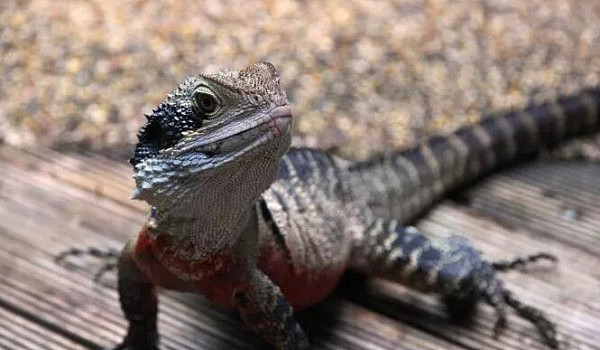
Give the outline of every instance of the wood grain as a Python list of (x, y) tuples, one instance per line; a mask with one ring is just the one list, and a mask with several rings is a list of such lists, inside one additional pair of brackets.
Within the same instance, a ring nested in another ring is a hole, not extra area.
[[(144, 221), (146, 205), (128, 199), (133, 183), (128, 165), (111, 161), (96, 155), (85, 155), (44, 150), (25, 151), (0, 146), (0, 311), (0, 349), (94, 349), (117, 344), (126, 329), (118, 304), (114, 276), (109, 274), (97, 285), (91, 278), (102, 262), (91, 258), (72, 258), (63, 266), (54, 263), (53, 256), (70, 247), (120, 248)], [(499, 259), (540, 251), (552, 252), (561, 258), (558, 266), (546, 264), (506, 274), (506, 284), (523, 300), (544, 310), (559, 326), (563, 349), (600, 349), (600, 273), (600, 165), (571, 162), (538, 162), (512, 169), (485, 180), (465, 192), (467, 203), (443, 202), (417, 224), (431, 236), (439, 237), (458, 232), (468, 237), (488, 256)], [(511, 314), (509, 328), (499, 340), (491, 339), (493, 311), (484, 305), (470, 327), (451, 324), (437, 299), (382, 280), (366, 280), (349, 276), (336, 294), (323, 303), (302, 313), (299, 318), (317, 349), (546, 349), (530, 324)], [(231, 312), (216, 307), (200, 297), (171, 292), (161, 294), (160, 324), (164, 349), (261, 349), (266, 347), (241, 325)]]

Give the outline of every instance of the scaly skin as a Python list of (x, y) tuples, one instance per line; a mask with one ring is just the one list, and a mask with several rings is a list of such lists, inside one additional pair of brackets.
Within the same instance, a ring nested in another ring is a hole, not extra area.
[(600, 90), (590, 90), (576, 96), (483, 120), (479, 125), (462, 129), (445, 137), (435, 137), (413, 149), (374, 158), (365, 162), (351, 163), (312, 149), (289, 149), (291, 114), (275, 68), (270, 63), (260, 63), (240, 71), (188, 78), (148, 117), (148, 123), (141, 131), (133, 162), (137, 187), (133, 197), (146, 201), (154, 208), (146, 225), (125, 247), (118, 263), (120, 301), (130, 326), (127, 336), (117, 349), (144, 350), (158, 348), (156, 286), (201, 294), (216, 303), (236, 309), (247, 326), (278, 349), (307, 349), (308, 341), (292, 312), (320, 301), (334, 289), (347, 267), (402, 283), (421, 291), (441, 294), (453, 311), (483, 299), (497, 310), (496, 336), (504, 326), (506, 305), (515, 309), (519, 315), (534, 323), (549, 346), (558, 348), (555, 327), (541, 312), (516, 300), (495, 274), (538, 259), (556, 259), (544, 253), (507, 262), (489, 262), (463, 238), (454, 237), (432, 242), (414, 227), (405, 226), (445, 193), (509, 162), (533, 156), (542, 148), (553, 146), (565, 138), (599, 129)]

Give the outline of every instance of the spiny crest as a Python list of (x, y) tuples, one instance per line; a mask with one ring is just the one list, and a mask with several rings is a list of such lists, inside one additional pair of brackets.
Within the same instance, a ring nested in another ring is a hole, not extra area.
[(279, 74), (276, 68), (270, 62), (260, 62), (238, 71), (232, 70), (225, 70), (217, 72), (213, 74), (202, 74), (188, 77), (175, 87), (171, 94), (167, 95), (166, 103), (175, 104), (188, 103), (189, 97), (197, 86), (204, 80), (222, 85), (232, 90), (245, 95), (259, 95), (271, 102), (277, 105), (283, 104), (287, 101), (285, 91), (280, 84)]
[(259, 62), (259, 63), (249, 66), (239, 71), (233, 71), (229, 70), (207, 75), (203, 75), (204, 78), (215, 81), (241, 93), (249, 95), (259, 95), (276, 105), (284, 104), (287, 100), (285, 91), (280, 83), (279, 74), (276, 68), (270, 62)]

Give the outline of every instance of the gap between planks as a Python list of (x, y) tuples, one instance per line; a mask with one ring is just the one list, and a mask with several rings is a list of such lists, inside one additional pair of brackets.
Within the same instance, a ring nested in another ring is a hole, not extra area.
[[(12, 198), (3, 198), (1, 217), (11, 216), (22, 210), (1, 235), (14, 246), (5, 248), (0, 260), (8, 260), (21, 249), (21, 255), (36, 254), (15, 259), (23, 269), (12, 270), (15, 278), (27, 273), (33, 277), (31, 284), (44, 283), (47, 275), (55, 276), (41, 293), (32, 292), (30, 299), (15, 299), (14, 303), (35, 303), (37, 298), (44, 300), (54, 292), (54, 299), (45, 310), (32, 309), (44, 313), (73, 311), (73, 306), (58, 311), (53, 309), (62, 299), (72, 297), (70, 284), (78, 284), (75, 300), (93, 305), (76, 305), (83, 308), (91, 308), (92, 315), (100, 319), (87, 318), (93, 325), (104, 324), (107, 333), (96, 339), (99, 344), (106, 345), (118, 341), (124, 326), (113, 290), (93, 285), (90, 281), (93, 264), (72, 272), (50, 264), (52, 255), (70, 246), (118, 246), (135, 231), (143, 220), (145, 207), (127, 199), (132, 185), (128, 167), (118, 164), (111, 168), (109, 161), (49, 152), (23, 152), (1, 147), (0, 159), (9, 166), (0, 171), (4, 178), (0, 190), (0, 196), (10, 189)], [(530, 339), (531, 325), (511, 316), (512, 325), (498, 342), (490, 338), (493, 315), (488, 309), (478, 315), (472, 330), (447, 323), (438, 303), (433, 299), (385, 282), (374, 281), (369, 292), (350, 303), (337, 297), (308, 313), (308, 327), (318, 348), (359, 348), (480, 349), (544, 349), (537, 339), (536, 332)], [(559, 251), (571, 249), (559, 268), (569, 268), (574, 273), (559, 277), (567, 284), (574, 279), (590, 283), (585, 301), (566, 295), (570, 305), (558, 305), (565, 294), (554, 283), (552, 270), (523, 275), (511, 274), (506, 278), (510, 285), (520, 286), (515, 290), (525, 294), (526, 300), (546, 306), (553, 316), (560, 316), (560, 325), (573, 334), (567, 340), (573, 349), (595, 348), (597, 341), (592, 331), (598, 324), (598, 306), (592, 288), (597, 288), (597, 279), (588, 268), (599, 261), (589, 252), (582, 252), (577, 245), (577, 239), (562, 241), (551, 235), (539, 239), (549, 218), (556, 221), (556, 203), (525, 223), (518, 235), (464, 208), (441, 205), (419, 224), (428, 230), (444, 234), (450, 229), (464, 233), (475, 241), (475, 245), (494, 256), (525, 252), (525, 248), (543, 246)], [(178, 294), (170, 293), (167, 298), (161, 298), (161, 324), (167, 349), (194, 349), (194, 339), (205, 347), (215, 345), (238, 348), (244, 344), (258, 344), (248, 332), (239, 332), (240, 325), (228, 315), (205, 303), (192, 302)], [(514, 178), (516, 174), (502, 174), (484, 182), (480, 187), (468, 192), (475, 198), (473, 206), (484, 213), (492, 207), (497, 215), (499, 203), (509, 203), (514, 197), (497, 195), (511, 189), (505, 182)], [(557, 235), (565, 235), (574, 226), (579, 238), (598, 243), (598, 234), (590, 229), (559, 222)], [(340, 312), (340, 322), (331, 328), (320, 328), (312, 323), (320, 320), (320, 312)], [(600, 190), (595, 186), (584, 203), (589, 215), (598, 215), (598, 208), (590, 204)], [(94, 327), (82, 328), (74, 318), (68, 326), (81, 334), (94, 336)], [(511, 211), (500, 211), (502, 222), (524, 224)], [(540, 180), (534, 171), (522, 171), (521, 178), (510, 185), (518, 189), (527, 177)], [(390, 309), (390, 302), (399, 315), (377, 314), (370, 310)], [(580, 310), (584, 322), (569, 322), (574, 310)], [(32, 215), (38, 216), (33, 224), (15, 229)], [(190, 310), (194, 307), (211, 316), (195, 320), (198, 315)], [(535, 290), (551, 290), (550, 297), (538, 297)], [(29, 234), (46, 230), (46, 241)], [(216, 328), (213, 317), (225, 325), (226, 333)], [(535, 197), (534, 204), (543, 199), (524, 191), (525, 198)], [(406, 312), (417, 299), (417, 313)], [(190, 337), (187, 333), (190, 327), (202, 336)], [(482, 228), (494, 233), (482, 236)], [(232, 336), (235, 345), (224, 339)], [(521, 242), (512, 247), (508, 242)], [(10, 274), (4, 279), (10, 283)]]

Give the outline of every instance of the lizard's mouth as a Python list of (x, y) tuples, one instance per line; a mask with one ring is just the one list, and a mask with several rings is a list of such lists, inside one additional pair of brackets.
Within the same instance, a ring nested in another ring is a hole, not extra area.
[(291, 125), (292, 115), (289, 106), (280, 106), (272, 109), (269, 114), (271, 118), (272, 130), (276, 137), (280, 137), (288, 132)]
[(181, 153), (198, 152), (211, 156), (222, 154), (226, 154), (244, 152), (274, 140), (282, 138), (290, 132), (292, 116), (289, 106), (280, 106), (272, 109), (269, 113), (264, 115), (264, 120), (257, 125), (237, 132), (209, 142), (204, 142), (200, 140), (193, 142), (183, 149)]

